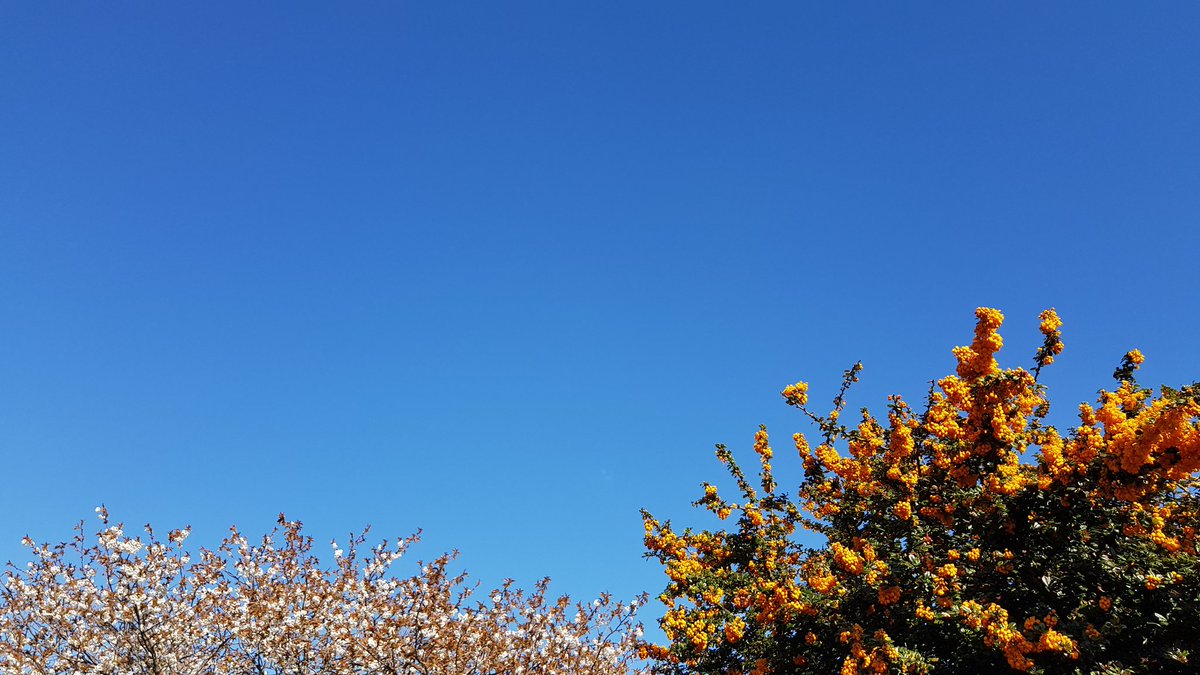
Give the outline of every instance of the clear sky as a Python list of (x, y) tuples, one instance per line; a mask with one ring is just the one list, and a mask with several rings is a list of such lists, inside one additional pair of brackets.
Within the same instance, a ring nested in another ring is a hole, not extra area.
[[(325, 540), (371, 523), (380, 537), (426, 529), (417, 557), (460, 548), (466, 568), (483, 580), (555, 578), (554, 590), (581, 596), (659, 591), (666, 577), (641, 555), (640, 507), (689, 523), (700, 480), (719, 478), (714, 442), (748, 453), (758, 423), (768, 423), (781, 456), (805, 422), (777, 394), (795, 379), (811, 380), (813, 400), (829, 400), (842, 370), (861, 358), (867, 367), (851, 406), (881, 404), (892, 391), (919, 400), (929, 381), (953, 368), (952, 346), (969, 342), (976, 305), (1007, 312), (1005, 365), (1029, 365), (1037, 340), (1037, 312), (1054, 305), (1065, 320), (1066, 353), (1043, 376), (1057, 402), (1054, 420), (1066, 425), (1078, 400), (1091, 399), (1129, 347), (1146, 352), (1143, 383), (1180, 385), (1200, 379), (1200, 265), (1200, 5), (1193, 3), (740, 3), (527, 3), (4, 3), (0, 26), (0, 559), (22, 559), (19, 536), (59, 541), (100, 502), (128, 524), (193, 525), (197, 542), (212, 544), (232, 522), (253, 534), (268, 530), (282, 510)], [(779, 461), (785, 482), (799, 480), (798, 466)]]

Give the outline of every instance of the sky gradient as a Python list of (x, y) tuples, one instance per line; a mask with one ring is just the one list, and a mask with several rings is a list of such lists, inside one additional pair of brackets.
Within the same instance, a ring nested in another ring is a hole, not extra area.
[[(1003, 366), (1029, 365), (1038, 341), (1037, 312), (1053, 305), (1064, 319), (1065, 353), (1042, 376), (1057, 404), (1051, 420), (1066, 426), (1078, 401), (1092, 399), (1128, 348), (1144, 351), (1143, 383), (1181, 385), (1200, 379), (1198, 249), (1200, 233), (1200, 4), (859, 3), (854, 5), (582, 2), (297, 4), (7, 3), (0, 11), (0, 442), (6, 480), (0, 495), (0, 560), (22, 560), (21, 535), (59, 542), (101, 502), (127, 524), (194, 525), (197, 543), (212, 545), (230, 524), (264, 533), (282, 510), (324, 541), (371, 523), (378, 537), (426, 532), (414, 558), (459, 548), (466, 568), (486, 583), (554, 577), (553, 590), (579, 596), (661, 591), (666, 577), (641, 555), (640, 507), (680, 522), (709, 523), (689, 508), (702, 480), (720, 481), (714, 442), (748, 454), (758, 424), (768, 424), (780, 456), (806, 423), (777, 393), (796, 379), (811, 380), (813, 401), (831, 400), (842, 370), (861, 358), (867, 367), (850, 403), (881, 409), (889, 392), (919, 401), (930, 381), (954, 368), (950, 348), (969, 342), (977, 305), (1005, 311)], [(783, 483), (799, 481), (799, 465), (780, 460)]]

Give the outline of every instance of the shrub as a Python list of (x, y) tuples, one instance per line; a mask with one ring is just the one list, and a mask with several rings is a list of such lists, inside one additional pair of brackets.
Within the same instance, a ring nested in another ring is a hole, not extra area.
[[(859, 376), (861, 364), (848, 370), (830, 413), (819, 416), (808, 405), (808, 386), (801, 381), (782, 390), (784, 400), (811, 418), (818, 431), (812, 443), (803, 433), (794, 437), (804, 476), (794, 497), (778, 489), (765, 427), (754, 438), (760, 477), (752, 484), (725, 446), (716, 451), (740, 489), (735, 503), (707, 483), (696, 505), (734, 523), (726, 529), (678, 532), (644, 512), (647, 554), (663, 563), (669, 582), (663, 594), (666, 646), (643, 645), (662, 673), (982, 673), (1197, 672), (1200, 668), (1200, 573), (1196, 534), (1200, 521), (1200, 387), (1152, 391), (1136, 383), (1133, 373), (1144, 360), (1137, 350), (1127, 353), (1115, 373), (1116, 390), (1101, 391), (1097, 405), (1080, 405), (1078, 425), (1063, 431), (1045, 423), (1050, 401), (1037, 375), (1062, 351), (1059, 319), (1052, 309), (1041, 314), (1042, 342), (1031, 370), (999, 368), (1001, 313), (981, 307), (972, 345), (955, 349), (957, 373), (939, 380), (919, 413), (898, 397), (889, 397), (885, 419), (865, 411), (852, 427), (842, 422), (846, 391)], [(797, 527), (821, 535), (824, 545), (806, 548), (796, 540)]]

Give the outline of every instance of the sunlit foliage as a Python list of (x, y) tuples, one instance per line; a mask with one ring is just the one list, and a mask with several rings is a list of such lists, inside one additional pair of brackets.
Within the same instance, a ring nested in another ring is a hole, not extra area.
[[(981, 307), (972, 344), (954, 349), (958, 372), (938, 381), (919, 412), (898, 397), (890, 397), (883, 418), (866, 411), (850, 425), (843, 421), (846, 391), (862, 371), (857, 364), (847, 372), (831, 412), (821, 415), (809, 408), (807, 383), (796, 383), (783, 390), (784, 400), (810, 417), (819, 431), (812, 439), (797, 433), (793, 441), (804, 476), (793, 496), (780, 490), (773, 468), (775, 456), (764, 427), (753, 443), (761, 467), (753, 483), (722, 445), (717, 452), (739, 488), (732, 501), (708, 484), (696, 504), (730, 525), (722, 529), (680, 532), (644, 513), (647, 553), (663, 563), (669, 582), (660, 598), (668, 608), (661, 623), (669, 644), (642, 646), (664, 672), (763, 675), (767, 673), (1045, 673), (1200, 672), (1200, 565), (1196, 535), (1200, 520), (1200, 390), (1195, 386), (1152, 392), (1133, 379), (1144, 357), (1135, 349), (1122, 358), (1113, 391), (1101, 391), (1096, 405), (1080, 405), (1077, 425), (1060, 430), (1046, 422), (1050, 401), (1037, 375), (1062, 351), (1061, 322), (1053, 309), (1041, 314), (1042, 341), (1031, 370), (999, 367), (1001, 312)], [(798, 543), (798, 527), (815, 532), (825, 544), (813, 549)]]

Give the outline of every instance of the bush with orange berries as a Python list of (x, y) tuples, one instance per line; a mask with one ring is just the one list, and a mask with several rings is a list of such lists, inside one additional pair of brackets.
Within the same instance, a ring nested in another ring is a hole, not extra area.
[[(723, 445), (716, 452), (738, 485), (738, 498), (729, 501), (711, 484), (695, 504), (734, 524), (724, 529), (679, 532), (645, 512), (647, 555), (661, 560), (670, 581), (660, 598), (668, 607), (661, 624), (669, 644), (643, 646), (660, 672), (762, 675), (769, 673), (1055, 673), (1200, 672), (1200, 557), (1197, 550), (1200, 504), (1200, 386), (1154, 391), (1138, 386), (1133, 374), (1144, 358), (1137, 350), (1127, 353), (1115, 373), (1116, 390), (1100, 392), (1098, 405), (1080, 405), (1078, 425), (1061, 431), (1046, 422), (1050, 400), (1037, 375), (1062, 351), (1061, 322), (1053, 310), (1041, 313), (1042, 342), (1031, 369), (1002, 369), (994, 357), (1001, 347), (1001, 312), (981, 307), (972, 344), (954, 349), (958, 372), (939, 381), (920, 412), (893, 396), (882, 420), (865, 410), (853, 426), (842, 422), (846, 392), (862, 368), (857, 364), (847, 372), (830, 414), (820, 415), (809, 408), (807, 383), (788, 385), (782, 397), (816, 423), (818, 435), (794, 437), (804, 476), (794, 497), (778, 489), (766, 428), (760, 429), (753, 444), (762, 468), (753, 483)], [(817, 533), (826, 542), (818, 548), (803, 547), (796, 535), (799, 527)]]

